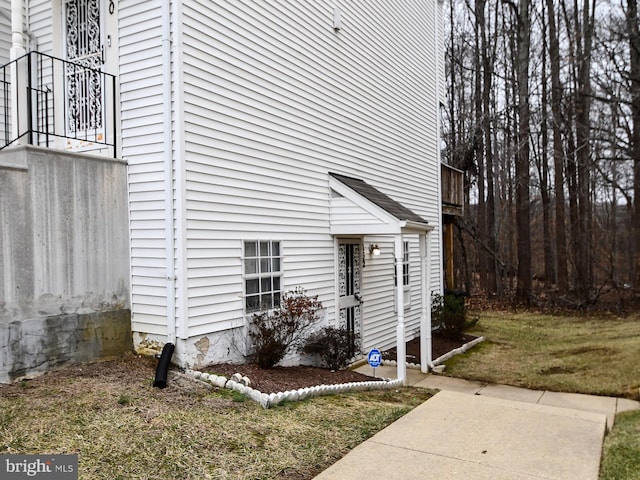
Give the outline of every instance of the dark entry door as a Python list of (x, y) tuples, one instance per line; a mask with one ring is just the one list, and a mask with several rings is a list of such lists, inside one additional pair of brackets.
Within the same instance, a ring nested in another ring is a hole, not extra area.
[(350, 349), (349, 353), (352, 358), (359, 353), (359, 338), (361, 334), (361, 296), (360, 292), (361, 284), (362, 256), (362, 247), (359, 240), (340, 240), (338, 247), (338, 269), (339, 311), (339, 327), (347, 329), (350, 339)]

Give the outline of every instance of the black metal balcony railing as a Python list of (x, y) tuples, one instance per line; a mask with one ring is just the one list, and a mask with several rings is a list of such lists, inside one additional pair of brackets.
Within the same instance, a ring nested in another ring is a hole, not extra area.
[(84, 150), (109, 149), (116, 157), (116, 76), (80, 64), (64, 60), (39, 52), (30, 52), (0, 68), (0, 150), (13, 144), (20, 143), (72, 150)]

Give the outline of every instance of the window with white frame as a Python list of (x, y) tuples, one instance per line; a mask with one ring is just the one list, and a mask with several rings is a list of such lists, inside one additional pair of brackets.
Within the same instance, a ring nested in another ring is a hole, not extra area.
[[(403, 241), (402, 271), (402, 275), (404, 299), (404, 309), (409, 310), (411, 306), (410, 276), (410, 241)], [(394, 286), (397, 286), (397, 271), (394, 265)], [(394, 305), (394, 310), (397, 310), (396, 306)], [(395, 304), (395, 294), (394, 296), (394, 304)]]
[(403, 245), (403, 286), (409, 286), (410, 282), (410, 277), (409, 268), (410, 264), (409, 257), (409, 242), (404, 240)]
[[(410, 270), (409, 241), (403, 241), (403, 257), (402, 262), (403, 282), (403, 286), (407, 288), (410, 284)], [(397, 286), (397, 272), (394, 267), (394, 286)]]
[(259, 241), (244, 241), (244, 254), (243, 258), (245, 289), (245, 309), (247, 313), (268, 310), (280, 306), (281, 291), (282, 261), (280, 241), (261, 240)]

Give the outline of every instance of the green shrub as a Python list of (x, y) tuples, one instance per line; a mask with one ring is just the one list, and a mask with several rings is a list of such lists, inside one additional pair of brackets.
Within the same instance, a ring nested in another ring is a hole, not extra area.
[(311, 297), (307, 295), (304, 289), (298, 286), (295, 290), (284, 293), (278, 308), (265, 312), (253, 314), (249, 335), (254, 347), (253, 361), (262, 368), (272, 368), (290, 352), (299, 349), (303, 342), (309, 329), (318, 319), (317, 313), (323, 306), (316, 296)]
[(301, 352), (308, 355), (319, 355), (322, 362), (322, 366), (334, 370), (338, 370), (346, 367), (351, 359), (350, 353), (353, 348), (353, 343), (358, 343), (358, 339), (353, 337), (346, 328), (337, 328), (328, 326), (315, 333), (310, 335), (301, 348)]
[(477, 317), (467, 322), (467, 315), (464, 295), (450, 293), (445, 293), (445, 296), (435, 293), (432, 296), (432, 324), (439, 333), (448, 338), (456, 340), (460, 339), (466, 329), (478, 322)]

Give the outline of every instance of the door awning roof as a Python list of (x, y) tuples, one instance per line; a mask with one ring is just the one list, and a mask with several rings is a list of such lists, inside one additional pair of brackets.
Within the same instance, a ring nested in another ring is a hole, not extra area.
[(418, 233), (430, 231), (433, 227), (422, 217), (361, 179), (350, 177), (335, 173), (329, 173), (329, 185), (331, 190), (330, 205), (330, 221), (331, 233), (335, 235), (391, 234), (412, 233)]

